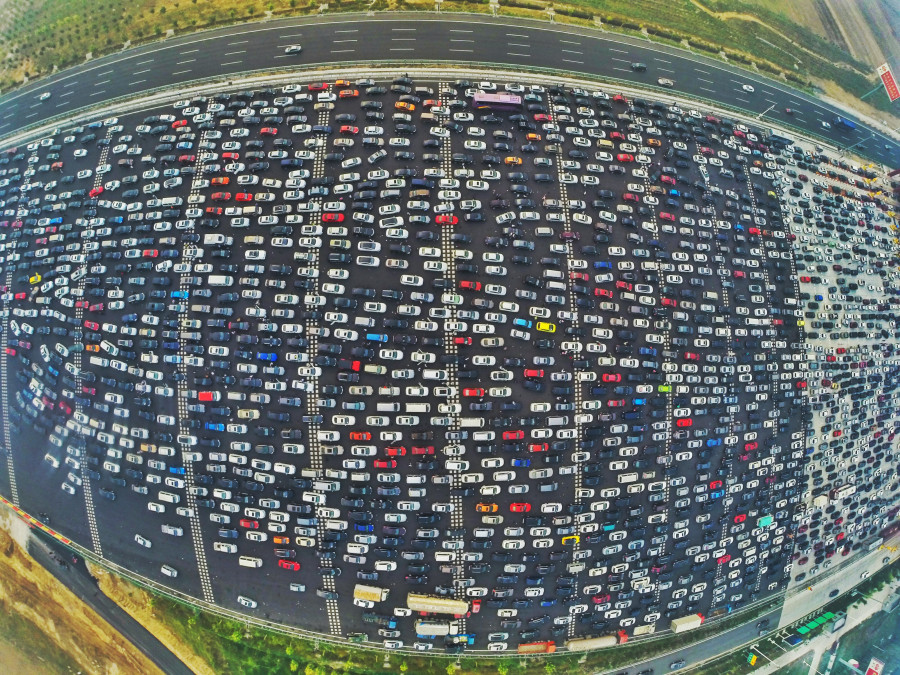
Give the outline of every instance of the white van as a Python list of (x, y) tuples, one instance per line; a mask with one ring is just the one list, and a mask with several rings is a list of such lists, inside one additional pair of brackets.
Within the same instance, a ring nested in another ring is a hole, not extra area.
[(170, 503), (176, 504), (180, 502), (180, 495), (165, 491), (160, 491), (158, 497), (162, 501)]
[(255, 568), (261, 567), (263, 563), (262, 559), (258, 557), (246, 556), (239, 556), (239, 565), (241, 566)]

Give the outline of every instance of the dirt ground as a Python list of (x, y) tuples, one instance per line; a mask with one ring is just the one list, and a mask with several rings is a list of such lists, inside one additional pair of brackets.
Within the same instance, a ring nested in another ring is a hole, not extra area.
[(119, 577), (93, 565), (89, 565), (92, 574), (98, 578), (101, 591), (105, 594), (156, 637), (161, 642), (180, 658), (189, 668), (199, 675), (216, 675), (206, 662), (197, 657), (155, 614), (152, 608), (151, 595)]
[[(159, 670), (136, 649), (122, 639), (92, 610), (28, 555), (25, 546), (30, 532), (27, 525), (4, 508), (0, 513), (0, 611), (5, 614), (3, 619), (16, 627), (17, 637), (13, 646), (8, 642), (0, 642), (0, 668), (9, 673), (40, 673), (43, 656), (53, 650), (54, 663), (70, 662), (84, 672), (106, 675), (159, 674)], [(24, 658), (29, 667), (16, 667)], [(48, 672), (61, 672), (57, 664)]]

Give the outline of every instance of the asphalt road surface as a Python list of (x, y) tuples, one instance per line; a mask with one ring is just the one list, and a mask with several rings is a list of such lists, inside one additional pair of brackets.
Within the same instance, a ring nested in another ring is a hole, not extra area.
[[(131, 643), (165, 673), (191, 675), (192, 671), (172, 652), (151, 633), (99, 590), (96, 583), (81, 560), (75, 563), (70, 559), (71, 554), (68, 550), (38, 535), (29, 540), (29, 554), (42, 565), (58, 580), (95, 611), (108, 623), (110, 627)], [(66, 561), (64, 566), (58, 561)]]
[[(789, 124), (827, 139), (839, 148), (855, 145), (854, 151), (893, 168), (900, 164), (900, 144), (880, 131), (860, 124), (854, 133), (821, 126), (845, 113), (775, 81), (694, 54), (625, 37), (555, 25), (499, 19), (440, 18), (425, 15), (407, 18), (358, 18), (289, 19), (231, 27), (180, 37), (104, 57), (29, 85), (0, 98), (0, 134), (10, 134), (21, 124), (33, 124), (49, 117), (152, 88), (171, 86), (200, 79), (253, 71), (345, 63), (400, 64), (404, 61), (465, 64), (493, 64), (500, 67), (553, 69), (591, 76), (620, 79), (635, 85), (656, 85), (659, 77), (674, 81), (673, 91), (730, 105), (755, 115), (765, 115), (761, 123)], [(285, 55), (286, 45), (302, 44), (302, 55)], [(644, 62), (648, 70), (636, 74), (629, 65), (633, 62)], [(39, 95), (50, 91), (51, 98), (40, 102)], [(744, 84), (755, 88), (753, 94), (743, 90)]]

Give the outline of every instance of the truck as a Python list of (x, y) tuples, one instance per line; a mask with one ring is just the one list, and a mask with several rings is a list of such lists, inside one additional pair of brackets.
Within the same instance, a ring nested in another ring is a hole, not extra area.
[(364, 612), (362, 617), (364, 622), (377, 624), (378, 625), (383, 626), (389, 629), (395, 629), (397, 624), (396, 620), (393, 616), (382, 615), (372, 612)]
[(795, 142), (789, 137), (788, 137), (782, 132), (773, 128), (768, 128), (768, 140), (771, 145), (778, 146), (784, 146), (791, 145)]
[(410, 610), (420, 612), (440, 614), (464, 615), (468, 613), (469, 609), (468, 602), (461, 600), (456, 600), (449, 598), (444, 598), (412, 593), (408, 593), (407, 598), (407, 606)]
[(529, 654), (550, 653), (554, 653), (556, 650), (555, 642), (551, 641), (544, 642), (535, 642), (522, 644), (518, 645), (517, 650), (519, 654)]
[(621, 630), (614, 635), (610, 635), (593, 638), (583, 638), (566, 641), (566, 646), (569, 651), (584, 651), (597, 649), (626, 643), (629, 637), (625, 631)]
[(429, 619), (420, 619), (415, 622), (415, 630), (418, 637), (428, 637), (454, 635), (459, 633), (459, 621), (445, 621)]
[(694, 629), (700, 626), (703, 622), (705, 618), (702, 614), (698, 613), (671, 620), (671, 627), (673, 633), (679, 633)]
[(380, 602), (386, 600), (389, 594), (389, 589), (385, 589), (377, 587), (360, 584), (356, 584), (354, 588), (354, 599), (358, 599), (376, 602)]
[(856, 130), (857, 126), (853, 121), (841, 116), (836, 116), (833, 120), (833, 125), (842, 130), (847, 131), (852, 131)]

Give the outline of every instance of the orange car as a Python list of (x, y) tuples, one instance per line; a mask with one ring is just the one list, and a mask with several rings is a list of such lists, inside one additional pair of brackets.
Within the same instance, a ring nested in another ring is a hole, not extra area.
[(347, 87), (351, 86), (351, 82), (349, 80), (339, 79), (334, 81), (334, 86), (337, 87)]
[(513, 165), (517, 166), (522, 164), (522, 159), (518, 157), (509, 156), (504, 159), (504, 163), (507, 165)]
[(371, 440), (372, 436), (370, 432), (364, 431), (352, 431), (349, 436), (351, 440)]
[(646, 141), (649, 146), (654, 146), (658, 147), (661, 146), (661, 142), (657, 139), (653, 138), (651, 138)]
[(291, 542), (290, 537), (284, 536), (277, 536), (273, 537), (273, 544), (290, 544)]
[(344, 89), (339, 92), (339, 98), (355, 98), (359, 96), (359, 91), (355, 89)]
[(482, 513), (493, 513), (498, 511), (498, 506), (493, 503), (480, 503), (476, 505), (476, 511)]
[(211, 180), (211, 185), (228, 185), (230, 181), (230, 177), (224, 176), (226, 177), (216, 177)]
[(405, 110), (409, 112), (413, 112), (416, 108), (414, 104), (409, 103), (407, 102), (399, 101), (394, 103), (394, 107), (399, 110)]
[(85, 346), (85, 350), (92, 352), (99, 352), (99, 345), (95, 344), (86, 344)]

